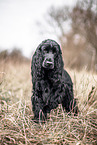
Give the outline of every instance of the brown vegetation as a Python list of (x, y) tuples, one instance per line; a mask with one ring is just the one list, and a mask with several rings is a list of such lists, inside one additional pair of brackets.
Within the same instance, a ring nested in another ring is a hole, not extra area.
[[(85, 68), (88, 70), (90, 70), (97, 71), (97, 28), (97, 4), (96, 0), (90, 0), (92, 1), (84, 0), (79, 0), (76, 5), (72, 8), (66, 7), (64, 6), (56, 8), (52, 7), (52, 9), (51, 7), (48, 13), (48, 22), (50, 26), (54, 29), (57, 36), (61, 44), (65, 61), (65, 66), (67, 66), (71, 68), (75, 68), (80, 69)], [(69, 30), (67, 31), (66, 29), (68, 24)]]
[(34, 123), (32, 119), (33, 117), (33, 113), (31, 109), (31, 82), (30, 67), (30, 63), (22, 63), (16, 64), (16, 65), (10, 62), (11, 63), (7, 63), (6, 68), (2, 69), (4, 65), (0, 67), (0, 74), (2, 74), (2, 78), (0, 80), (0, 144), (3, 145), (7, 144), (18, 145), (24, 144), (28, 145), (33, 144), (72, 144), (70, 145), (77, 144), (92, 144), (96, 145), (97, 143), (97, 80), (97, 75), (93, 74), (83, 71), (80, 72), (68, 70), (68, 71), (72, 77), (74, 84), (74, 88), (75, 96), (78, 100), (78, 104), (79, 108), (80, 111), (78, 116), (69, 116), (66, 112), (64, 113), (62, 109), (61, 105), (56, 109), (51, 112), (50, 115), (48, 113), (48, 119), (46, 123), (44, 124), (38, 124)]
[(0, 54), (0, 63), (4, 64), (4, 65), (9, 62), (14, 63), (12, 64), (23, 63), (28, 63), (29, 61), (29, 59), (22, 55), (22, 52), (18, 49), (14, 48), (16, 49), (14, 49), (10, 52), (7, 50), (1, 51)]

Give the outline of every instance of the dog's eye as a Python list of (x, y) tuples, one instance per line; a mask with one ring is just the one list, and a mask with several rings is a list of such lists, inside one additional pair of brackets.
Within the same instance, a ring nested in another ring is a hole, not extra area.
[(49, 48), (45, 48), (44, 51), (44, 53), (49, 53)]
[(56, 53), (56, 49), (53, 49), (53, 53)]
[(53, 53), (56, 53), (56, 48), (54, 46), (53, 51)]
[(49, 51), (46, 49), (44, 49), (44, 53), (48, 53)]

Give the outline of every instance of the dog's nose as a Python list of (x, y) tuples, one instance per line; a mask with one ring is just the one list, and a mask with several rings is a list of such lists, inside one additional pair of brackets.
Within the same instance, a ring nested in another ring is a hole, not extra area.
[(48, 67), (49, 67), (53, 65), (53, 62), (49, 61), (46, 61), (47, 68)]
[(46, 60), (46, 64), (51, 65), (53, 64), (53, 62), (47, 61)]
[(45, 68), (49, 69), (53, 69), (54, 67), (54, 62), (50, 57), (48, 60), (48, 58), (44, 60), (42, 66)]

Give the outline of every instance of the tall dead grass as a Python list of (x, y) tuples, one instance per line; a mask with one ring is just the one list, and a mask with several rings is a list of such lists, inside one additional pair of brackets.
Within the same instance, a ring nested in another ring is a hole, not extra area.
[(11, 62), (4, 67), (5, 64), (1, 66), (0, 71), (0, 144), (3, 145), (11, 144), (14, 145), (20, 145), (27, 144), (25, 145), (36, 144), (40, 144), (38, 145), (47, 144), (57, 144), (78, 145), (91, 144), (96, 145), (97, 143), (97, 76), (96, 74), (92, 74), (85, 71), (80, 72), (68, 70), (73, 80), (74, 84), (74, 88), (75, 96), (78, 100), (78, 104), (79, 108), (80, 111), (78, 116), (72, 116), (74, 115), (69, 116), (66, 112), (64, 113), (60, 104), (57, 109), (53, 110), (52, 110), (50, 114), (48, 114), (48, 119), (46, 123), (44, 124), (38, 124), (34, 123), (32, 119), (33, 117), (33, 113), (31, 110), (31, 87), (30, 64), (26, 64), (24, 63), (16, 65), (12, 65)]

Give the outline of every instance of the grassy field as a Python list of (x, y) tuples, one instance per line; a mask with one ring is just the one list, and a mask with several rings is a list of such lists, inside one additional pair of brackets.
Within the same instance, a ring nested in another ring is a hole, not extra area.
[(25, 145), (35, 144), (39, 145), (46, 144), (54, 144), (58, 145), (62, 144), (67, 145), (96, 145), (97, 143), (97, 74), (93, 74), (90, 72), (83, 71), (79, 72), (72, 70), (67, 69), (71, 76), (74, 83), (74, 92), (75, 96), (78, 100), (78, 104), (79, 108), (80, 111), (78, 116), (72, 116), (74, 115), (69, 116), (66, 112), (64, 113), (60, 104), (57, 109), (53, 110), (52, 110), (50, 114), (48, 114), (48, 119), (46, 123), (44, 124), (38, 124), (34, 123), (32, 119), (33, 117), (33, 113), (31, 110), (31, 88), (32, 88), (30, 72), (30, 63), (26, 63), (25, 65), (24, 63), (18, 64), (6, 63), (0, 65), (0, 144), (3, 145), (11, 144), (12, 145), (20, 145), (27, 144)]

